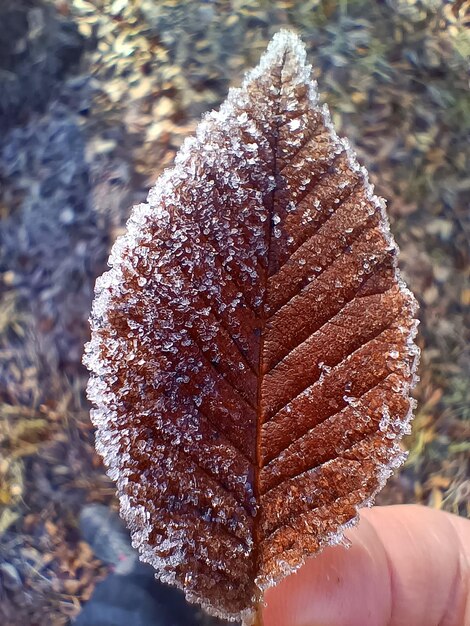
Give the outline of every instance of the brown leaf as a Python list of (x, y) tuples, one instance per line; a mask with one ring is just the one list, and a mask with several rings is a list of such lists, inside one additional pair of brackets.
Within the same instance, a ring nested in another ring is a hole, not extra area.
[(341, 540), (344, 528), (356, 520), (358, 506), (368, 505), (404, 456), (398, 442), (408, 427), (411, 411), (409, 395), (418, 351), (412, 340), (416, 329), (414, 298), (404, 285), (396, 267), (397, 250), (390, 233), (382, 199), (377, 198), (346, 140), (336, 137), (327, 109), (319, 106), (302, 45), (294, 34), (283, 31), (274, 37), (259, 66), (248, 75), (241, 89), (232, 91), (219, 111), (208, 114), (178, 154), (175, 167), (159, 178), (146, 203), (133, 209), (126, 234), (116, 242), (109, 260), (113, 268), (98, 281), (92, 319), (93, 333), (85, 361), (94, 374), (89, 385), (98, 448), (118, 485), (122, 511), (143, 559), (154, 565), (161, 580), (183, 587), (188, 600), (200, 602), (212, 614), (249, 623), (262, 591), (302, 564), (306, 557)]

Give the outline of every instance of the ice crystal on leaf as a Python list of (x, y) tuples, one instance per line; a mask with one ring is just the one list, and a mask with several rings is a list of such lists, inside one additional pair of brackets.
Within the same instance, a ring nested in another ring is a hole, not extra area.
[(201, 603), (211, 614), (248, 623), (263, 591), (326, 546), (341, 541), (343, 529), (356, 520), (358, 508), (368, 504), (404, 456), (398, 443), (411, 417), (410, 391), (417, 361), (415, 300), (403, 283), (396, 266), (397, 249), (391, 236), (382, 200), (376, 196), (347, 141), (336, 136), (326, 107), (320, 107), (303, 46), (297, 36), (284, 30), (275, 36), (257, 68), (249, 73), (240, 89), (231, 90), (220, 110), (207, 114), (178, 154), (174, 168), (164, 173), (150, 192), (147, 203), (134, 207), (125, 235), (115, 243), (110, 258), (111, 270), (98, 280), (92, 314), (92, 338), (86, 349), (85, 362), (92, 372), (89, 389), (98, 448), (118, 488), (122, 512), (143, 560), (153, 564), (161, 580), (182, 587), (188, 600)]

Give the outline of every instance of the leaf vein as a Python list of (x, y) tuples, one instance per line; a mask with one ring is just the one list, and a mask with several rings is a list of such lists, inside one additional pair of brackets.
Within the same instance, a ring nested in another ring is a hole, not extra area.
[(207, 353), (192, 334), (193, 342), (198, 349), (203, 358), (216, 375), (217, 380), (221, 381), (227, 384), (235, 393), (236, 397), (243, 401), (247, 405), (254, 411), (256, 412), (256, 408), (245, 395), (226, 378), (216, 367), (213, 361), (212, 361)]
[(246, 504), (232, 491), (221, 483), (220, 476), (203, 467), (201, 464), (201, 460), (195, 455), (188, 451), (181, 445), (177, 445), (176, 447), (178, 451), (191, 460), (196, 468), (200, 470), (202, 474), (215, 483), (221, 489), (238, 503), (245, 511), (250, 518), (252, 518), (252, 514)]
[[(370, 216), (357, 230), (351, 239), (342, 247), (341, 252), (322, 268), (320, 272), (313, 277), (306, 283), (291, 297), (281, 304), (271, 313), (270, 318), (271, 319), (278, 313), (281, 308), (287, 304), (297, 295), (303, 291), (313, 282), (317, 279), (335, 263), (339, 259), (346, 253), (347, 248), (357, 241), (367, 230), (371, 229), (367, 227), (372, 223), (374, 216)], [(293, 255), (304, 245), (316, 236), (319, 228), (313, 235), (303, 242), (292, 254)], [(277, 275), (289, 262), (292, 257), (283, 265), (273, 277)]]
[(251, 371), (257, 379), (258, 373), (248, 359), (247, 355), (244, 352), (238, 341), (232, 334), (231, 330), (227, 326), (222, 317), (218, 313), (215, 309), (213, 305), (204, 293), (200, 293), (201, 297), (206, 303), (215, 319), (216, 319), (225, 334), (233, 344), (242, 358), (245, 364)]
[(294, 201), (297, 207), (312, 193), (314, 189), (320, 182), (330, 168), (334, 168), (336, 164), (340, 157), (344, 156), (344, 150), (338, 154), (334, 154), (332, 159), (330, 154), (329, 156), (330, 158), (324, 160), (316, 164), (318, 168), (321, 168), (319, 172), (314, 176), (312, 178), (306, 186), (304, 190), (300, 193), (298, 197), (295, 197)]
[(285, 519), (267, 534), (263, 539), (263, 543), (269, 541), (274, 534), (283, 528), (289, 525), (293, 520), (318, 510), (326, 506), (336, 503), (342, 499), (356, 493), (358, 493), (364, 488), (359, 488), (349, 492), (341, 495), (336, 498), (330, 503), (323, 503), (319, 505), (313, 507), (305, 511), (300, 511), (294, 514), (294, 516), (289, 519), (289, 522)]
[(287, 167), (289, 167), (297, 156), (317, 137), (319, 133), (315, 130), (308, 133), (302, 139), (300, 144), (293, 153), (289, 154), (282, 160), (286, 162), (284, 166), (279, 170), (279, 174), (283, 174)]
[[(326, 416), (320, 421), (300, 435), (275, 457), (268, 462), (264, 467), (273, 463), (282, 455), (287, 453), (288, 450), (302, 439), (313, 432), (326, 421), (334, 418), (347, 408), (348, 404), (340, 409)], [(318, 468), (337, 457), (333, 457), (324, 460), (320, 463), (284, 479), (266, 491), (263, 496), (290, 480), (294, 480), (303, 474)], [(391, 376), (392, 372), (388, 372), (385, 376), (381, 377), (376, 383), (356, 397), (356, 399), (360, 399), (381, 385)], [(365, 439), (365, 437), (363, 437), (344, 450), (341, 454), (343, 454), (348, 451), (355, 445)], [(377, 433), (377, 431), (373, 431), (371, 434)]]
[(253, 463), (242, 449), (232, 439), (228, 434), (220, 430), (220, 425), (215, 423), (212, 418), (199, 407), (195, 405), (197, 410), (199, 414), (207, 420), (214, 429), (218, 435), (226, 439), (229, 443), (240, 456), (250, 465), (254, 464)]
[[(343, 364), (349, 359), (360, 351), (364, 349), (368, 344), (376, 339), (390, 328), (397, 318), (394, 318), (393, 320), (377, 331), (353, 351), (333, 366), (329, 373), (330, 374)], [(307, 385), (303, 390), (298, 393), (286, 403), (271, 416), (269, 418), (265, 423), (266, 424), (272, 421), (279, 413), (300, 396), (308, 389), (320, 380), (320, 375), (317, 379)], [(306, 341), (316, 333), (322, 330), (322, 326), (305, 340)]]
[[(311, 331), (307, 337), (294, 346), (274, 364), (267, 373), (271, 372), (274, 369), (286, 358), (294, 351), (296, 350), (307, 341), (316, 333), (322, 329), (323, 327), (342, 314), (346, 308), (354, 301), (357, 296), (357, 294), (364, 284), (375, 272), (371, 272), (370, 274), (366, 275), (357, 287), (352, 296), (352, 297), (345, 302), (336, 313), (321, 323), (319, 327)], [(298, 294), (296, 294), (283, 306), (287, 306)]]

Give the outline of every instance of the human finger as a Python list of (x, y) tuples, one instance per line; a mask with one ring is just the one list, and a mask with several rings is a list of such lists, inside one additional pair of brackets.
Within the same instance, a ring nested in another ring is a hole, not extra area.
[(264, 615), (265, 626), (431, 626), (470, 626), (470, 608), (468, 600), (470, 581), (469, 563), (470, 557), (470, 522), (449, 514), (418, 506), (406, 505), (402, 506), (378, 507), (361, 512), (361, 520), (358, 526), (346, 533), (351, 542), (349, 550), (341, 546), (329, 548), (316, 557), (311, 559), (296, 573), (283, 580), (280, 584), (266, 593)]

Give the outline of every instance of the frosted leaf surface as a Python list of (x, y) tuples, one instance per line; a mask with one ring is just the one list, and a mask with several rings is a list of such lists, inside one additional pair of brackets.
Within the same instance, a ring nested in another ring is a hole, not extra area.
[(369, 505), (392, 471), (405, 458), (398, 442), (408, 427), (412, 408), (409, 392), (413, 383), (418, 351), (414, 343), (416, 302), (401, 280), (396, 265), (397, 250), (384, 212), (384, 202), (374, 195), (365, 170), (359, 166), (347, 141), (336, 136), (327, 109), (320, 106), (301, 41), (289, 31), (276, 34), (258, 67), (249, 73), (240, 89), (231, 90), (220, 110), (208, 113), (177, 156), (174, 168), (164, 173), (149, 194), (147, 203), (134, 208), (124, 236), (117, 240), (110, 257), (111, 270), (98, 280), (91, 319), (92, 336), (84, 360), (92, 373), (88, 389), (99, 451), (118, 487), (122, 512), (143, 560), (153, 564), (160, 579), (181, 587), (190, 601), (200, 602), (211, 614), (248, 623), (263, 591), (326, 546), (342, 541), (344, 528), (355, 522), (359, 506)]

